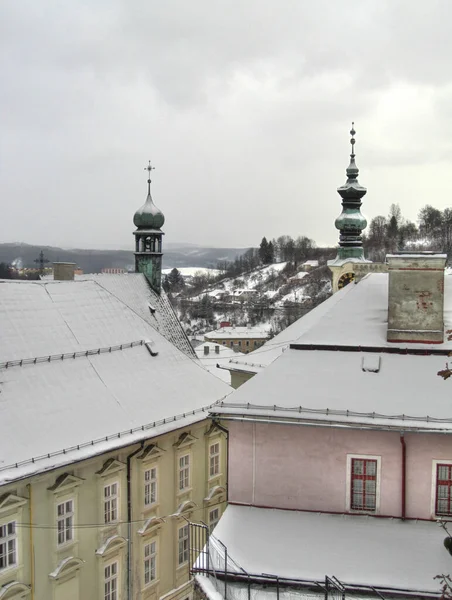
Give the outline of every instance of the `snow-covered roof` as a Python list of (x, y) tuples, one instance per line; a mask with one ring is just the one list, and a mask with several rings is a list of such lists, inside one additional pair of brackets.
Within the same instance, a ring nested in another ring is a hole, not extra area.
[(95, 281), (46, 282), (0, 281), (0, 483), (75, 461), (147, 438), (201, 419), (206, 415), (202, 409), (226, 396), (232, 389), (204, 370), (196, 359), (189, 358), (121, 300)]
[(140, 273), (106, 274), (97, 274), (75, 275), (75, 280), (86, 281), (94, 281), (119, 299), (160, 333), (187, 355), (193, 357), (193, 349), (176, 315), (163, 288), (159, 296), (149, 285), (144, 275)]
[(303, 265), (304, 266), (318, 267), (319, 265), (319, 261), (317, 260), (308, 260), (304, 262)]
[[(442, 344), (391, 343), (386, 341), (387, 317), (387, 274), (370, 274), (359, 283), (349, 285), (250, 355), (230, 362), (229, 368), (252, 371), (251, 363), (263, 372), (238, 389), (230, 399), (217, 409), (214, 413), (292, 419), (302, 422), (357, 425), (452, 431), (452, 407), (450, 401), (450, 387), (436, 373), (444, 367), (452, 342), (447, 340)], [(452, 277), (446, 276), (445, 330), (451, 329)], [(275, 361), (264, 369), (265, 362)]]
[[(204, 341), (194, 349), (196, 354), (204, 368), (205, 368), (214, 375), (218, 377), (228, 384), (230, 384), (231, 380), (230, 372), (225, 368), (232, 357), (237, 356), (237, 353), (232, 350), (228, 347), (221, 344)], [(205, 353), (206, 346), (208, 349), (208, 354)], [(223, 368), (217, 368), (218, 364)]]
[(204, 335), (206, 339), (210, 338), (215, 339), (225, 339), (248, 338), (252, 339), (257, 338), (268, 338), (268, 332), (262, 326), (254, 327), (238, 327), (232, 326), (230, 327), (223, 327), (216, 330), (205, 333)]
[(450, 572), (451, 558), (443, 543), (446, 534), (436, 523), (365, 516), (339, 515), (229, 505), (215, 528), (214, 536), (226, 546), (229, 558), (228, 568), (241, 573), (240, 567), (251, 575), (270, 574), (280, 577), (324, 582), (325, 576), (335, 577), (344, 584), (372, 586), (378, 589), (406, 592), (440, 594), (439, 583), (434, 578), (437, 574)]

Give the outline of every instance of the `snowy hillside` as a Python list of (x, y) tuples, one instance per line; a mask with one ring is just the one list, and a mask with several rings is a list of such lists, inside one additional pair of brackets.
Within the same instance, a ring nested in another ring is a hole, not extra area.
[(239, 276), (221, 279), (218, 275), (214, 281), (203, 288), (194, 290), (188, 276), (184, 289), (174, 296), (175, 306), (184, 327), (189, 335), (198, 335), (217, 327), (221, 321), (227, 321), (239, 326), (249, 325), (261, 325), (275, 334), (283, 329), (331, 295), (331, 274), (327, 266), (294, 266), (293, 263), (280, 262), (260, 267)]

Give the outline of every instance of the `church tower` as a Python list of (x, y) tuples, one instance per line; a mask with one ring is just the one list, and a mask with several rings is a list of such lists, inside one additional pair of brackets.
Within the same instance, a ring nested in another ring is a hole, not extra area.
[(361, 213), (362, 198), (367, 192), (366, 188), (360, 185), (358, 181), (359, 170), (355, 162), (355, 155), (354, 148), (356, 131), (352, 122), (351, 137), (351, 148), (350, 163), (346, 170), (347, 179), (345, 184), (341, 186), (337, 190), (342, 199), (342, 211), (335, 223), (335, 227), (340, 231), (338, 252), (336, 258), (327, 263), (333, 274), (333, 293), (355, 279), (355, 265), (362, 263), (367, 264), (371, 261), (365, 260), (361, 234), (367, 225), (367, 220)]
[(151, 172), (154, 168), (149, 161), (149, 165), (144, 169), (148, 171), (148, 194), (145, 203), (136, 212), (134, 216), (134, 223), (137, 228), (134, 232), (135, 240), (135, 272), (139, 272), (144, 274), (154, 291), (159, 294), (161, 293), (162, 247), (162, 237), (164, 234), (161, 230), (165, 220), (163, 213), (155, 206), (152, 199), (150, 189), (151, 180), (150, 178)]

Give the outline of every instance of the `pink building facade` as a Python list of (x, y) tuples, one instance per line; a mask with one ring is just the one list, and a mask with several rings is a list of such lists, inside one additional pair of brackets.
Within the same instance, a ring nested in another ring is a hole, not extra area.
[[(228, 425), (229, 433), (229, 502), (234, 503), (285, 509), (341, 513), (353, 513), (368, 512), (375, 515), (414, 519), (436, 519), (437, 464), (452, 464), (452, 439), (449, 435), (430, 433), (403, 433), (396, 431), (379, 431), (269, 423), (247, 423), (231, 421)], [(371, 511), (355, 510), (351, 507), (351, 482), (350, 463), (352, 457), (377, 459), (376, 492), (376, 509)]]

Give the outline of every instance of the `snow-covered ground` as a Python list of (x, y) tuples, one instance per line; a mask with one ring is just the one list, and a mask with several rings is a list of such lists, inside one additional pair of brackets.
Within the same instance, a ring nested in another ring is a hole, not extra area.
[[(216, 269), (205, 268), (199, 267), (182, 267), (177, 269), (182, 275), (184, 277), (192, 277), (197, 274), (216, 276), (221, 272)], [(173, 268), (166, 268), (162, 270), (162, 275), (167, 275), (171, 272)]]

